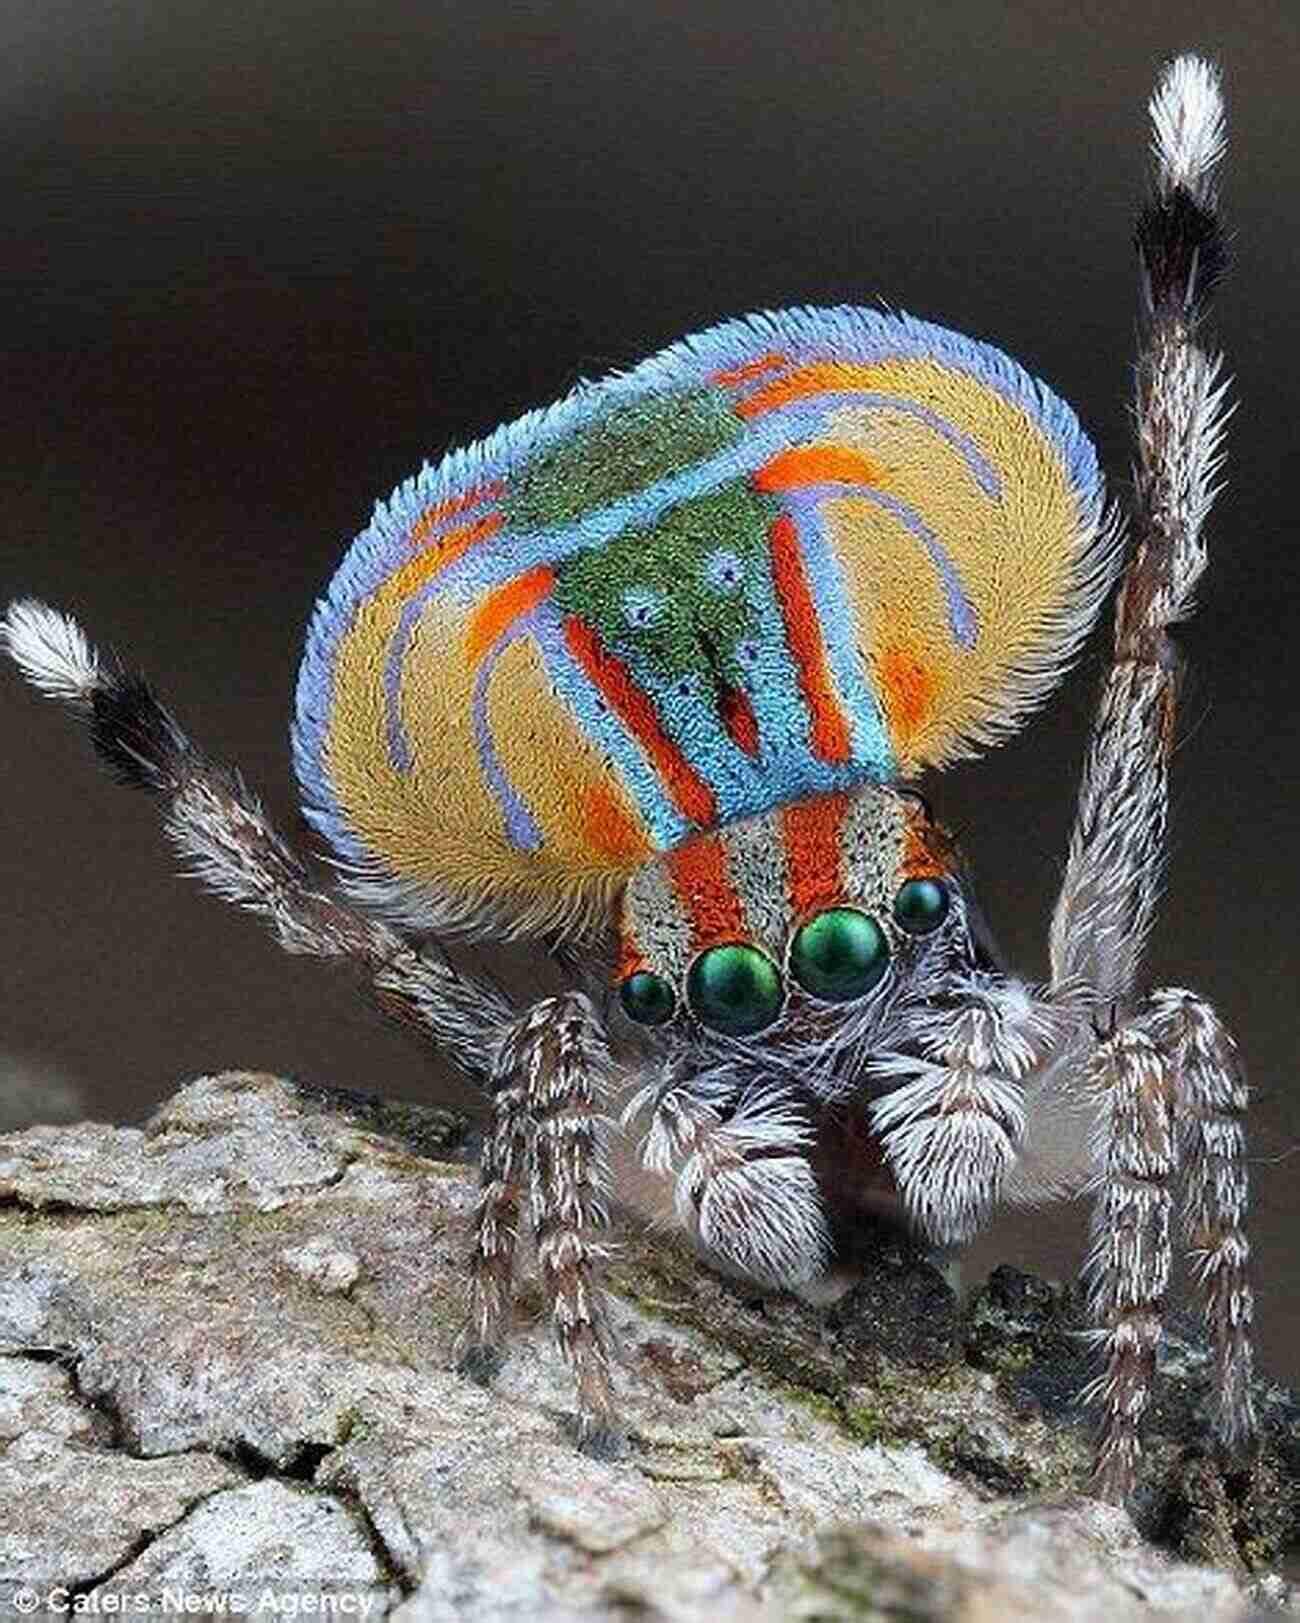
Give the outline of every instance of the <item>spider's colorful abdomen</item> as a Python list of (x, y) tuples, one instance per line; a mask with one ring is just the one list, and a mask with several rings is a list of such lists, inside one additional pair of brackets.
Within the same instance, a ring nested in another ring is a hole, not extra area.
[(344, 854), (439, 923), (490, 912), (495, 926), (548, 927), (593, 914), (642, 863), (696, 835), (808, 797), (901, 778), (997, 736), (1048, 688), (1092, 621), (1105, 575), (1096, 456), (1069, 408), (998, 351), (922, 322), (847, 307), (759, 316), (713, 328), (452, 455), (401, 486), (355, 543), (315, 615), (300, 680), (294, 746), (309, 815)]

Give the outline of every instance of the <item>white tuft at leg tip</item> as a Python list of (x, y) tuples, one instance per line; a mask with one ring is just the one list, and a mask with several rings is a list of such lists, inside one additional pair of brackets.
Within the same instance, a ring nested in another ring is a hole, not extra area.
[(1212, 173), (1226, 151), (1226, 122), (1220, 70), (1212, 63), (1191, 53), (1178, 56), (1164, 67), (1149, 104), (1153, 128), (1153, 150), (1162, 191), (1183, 187), (1202, 200), (1210, 184)]
[(88, 705), (103, 682), (97, 655), (79, 624), (72, 617), (31, 597), (12, 601), (0, 621), (0, 651), (9, 653), (28, 681), (47, 697), (82, 706)]

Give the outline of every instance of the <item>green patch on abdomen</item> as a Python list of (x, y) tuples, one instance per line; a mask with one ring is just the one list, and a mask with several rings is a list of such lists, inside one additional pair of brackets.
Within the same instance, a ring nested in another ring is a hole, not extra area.
[(769, 567), (768, 531), (780, 509), (778, 499), (755, 491), (746, 480), (737, 480), (705, 495), (678, 504), (647, 529), (631, 530), (587, 553), (581, 553), (559, 565), (553, 597), (557, 607), (595, 629), (605, 647), (651, 667), (657, 676), (669, 682), (696, 674), (743, 686), (746, 666), (742, 644), (758, 634), (757, 604), (765, 594)]
[(723, 393), (707, 388), (668, 396), (656, 396), (613, 406), (571, 437), (538, 454), (525, 469), (515, 475), (503, 505), (510, 527), (529, 531), (571, 523), (687, 469), (736, 443), (745, 431)]

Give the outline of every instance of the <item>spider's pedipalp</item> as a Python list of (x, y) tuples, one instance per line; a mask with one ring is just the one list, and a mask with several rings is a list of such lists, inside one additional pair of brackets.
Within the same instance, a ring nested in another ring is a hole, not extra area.
[(750, 1093), (724, 1122), (701, 1115), (676, 1182), (676, 1208), (683, 1225), (712, 1258), (752, 1279), (786, 1288), (801, 1286), (825, 1272), (830, 1256), (830, 1239), (817, 1179), (807, 1157), (814, 1133), (808, 1112), (780, 1087)]
[(898, 1027), (901, 1049), (876, 1055), (871, 1062), (872, 1077), (890, 1084), (871, 1105), (871, 1124), (880, 1137), (906, 1210), (924, 1234), (940, 1245), (969, 1239), (982, 1227), (1012, 1168), (1025, 1124), (1025, 1080), (1057, 1037), (1052, 1011), (1022, 983), (1007, 977), (977, 974), (956, 977), (941, 1001), (920, 1003)]

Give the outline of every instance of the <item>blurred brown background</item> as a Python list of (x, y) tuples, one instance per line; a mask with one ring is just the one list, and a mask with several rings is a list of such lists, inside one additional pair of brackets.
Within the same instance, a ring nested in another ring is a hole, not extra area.
[[(1159, 60), (1192, 45), (1216, 55), (1226, 69), (1234, 143), (1226, 189), (1237, 249), (1218, 324), (1242, 398), (1201, 613), (1183, 639), (1192, 659), (1177, 766), (1169, 899), (1152, 951), (1152, 979), (1195, 986), (1215, 1000), (1241, 1036), (1255, 1078), (1257, 1223), (1264, 1356), (1279, 1373), (1299, 1380), (1300, 1235), (1290, 1194), (1300, 1121), (1296, 1090), (1297, 750), (1300, 566), (1284, 501), (1296, 462), (1300, 169), (1300, 11), (1292, 4), (845, 3), (409, 0), (144, 1), (12, 0), (0, 10), (0, 156), (5, 214), (0, 599), (28, 590), (68, 607), (151, 673), (204, 745), (242, 766), (282, 825), (294, 826), (286, 728), (300, 636), (313, 600), (372, 503), (428, 457), (706, 322), (765, 305), (882, 300), (1000, 343), (1074, 402), (1122, 489), (1134, 300), (1128, 227), (1143, 180), (1144, 103)], [(0, 1081), (12, 1114), (75, 1111), (131, 1120), (185, 1076), (224, 1065), (258, 1066), (415, 1097), (465, 1098), (319, 964), (284, 958), (254, 925), (172, 877), (151, 805), (100, 780), (76, 731), (0, 671), (4, 957)], [(1018, 741), (928, 786), (973, 858), (988, 912), (1013, 961), (1038, 974), (1100, 653), (1098, 643), (1064, 691)], [(1067, 1212), (1004, 1221), (977, 1249), (971, 1272), (1000, 1257), (1061, 1274), (1076, 1264), (1081, 1218)]]

